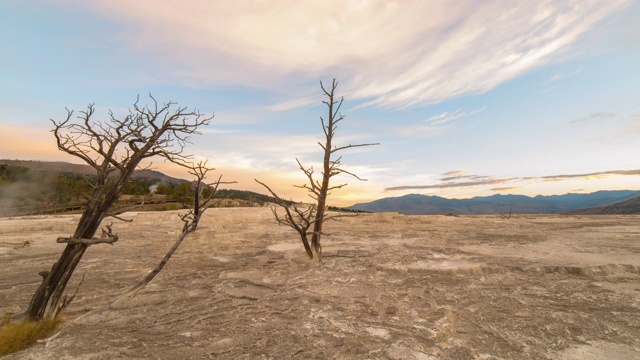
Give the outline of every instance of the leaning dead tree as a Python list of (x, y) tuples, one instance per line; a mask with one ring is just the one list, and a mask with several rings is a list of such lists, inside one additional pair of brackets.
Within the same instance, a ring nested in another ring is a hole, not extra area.
[(133, 297), (157, 275), (158, 275), (188, 235), (195, 232), (202, 217), (205, 212), (210, 206), (217, 193), (218, 188), (220, 184), (228, 184), (236, 182), (221, 182), (222, 176), (219, 176), (215, 182), (209, 183), (205, 182), (208, 172), (215, 169), (207, 167), (206, 161), (191, 165), (184, 165), (189, 169), (189, 173), (196, 178), (191, 185), (192, 192), (191, 203), (186, 205), (189, 207), (187, 213), (178, 215), (183, 223), (182, 230), (178, 238), (174, 244), (155, 268), (148, 273), (142, 280), (113, 302), (111, 306), (116, 306), (124, 303)]
[[(321, 123), (325, 137), (325, 142), (318, 142), (324, 153), (322, 172), (322, 177), (320, 181), (315, 178), (313, 167), (304, 167), (298, 159), (296, 159), (298, 166), (308, 179), (307, 183), (296, 187), (306, 189), (309, 195), (314, 201), (313, 205), (294, 204), (281, 198), (265, 184), (255, 179), (273, 195), (275, 206), (284, 209), (284, 217), (279, 216), (276, 208), (271, 208), (277, 222), (295, 229), (301, 238), (309, 257), (313, 258), (314, 253), (322, 264), (322, 251), (321, 238), (323, 234), (323, 227), (324, 221), (330, 218), (326, 213), (328, 196), (332, 190), (339, 189), (347, 185), (345, 182), (338, 185), (329, 185), (332, 177), (342, 174), (350, 175), (361, 181), (367, 181), (342, 168), (341, 156), (335, 158), (336, 153), (351, 148), (378, 145), (378, 143), (352, 144), (341, 146), (334, 145), (333, 140), (337, 126), (344, 118), (340, 111), (344, 98), (337, 99), (335, 93), (338, 83), (334, 78), (330, 89), (325, 88), (321, 81), (320, 86), (326, 99), (321, 102), (327, 106), (327, 119), (320, 117)], [(311, 245), (307, 237), (311, 235)]]
[(59, 259), (48, 272), (42, 273), (43, 281), (34, 294), (26, 313), (33, 320), (55, 317), (65, 303), (63, 293), (75, 269), (89, 246), (104, 243), (114, 244), (118, 239), (109, 226), (103, 231), (101, 237), (94, 237), (104, 218), (117, 214), (110, 213), (113, 204), (116, 200), (125, 184), (142, 161), (152, 157), (159, 156), (176, 163), (187, 163), (189, 157), (182, 152), (191, 135), (198, 133), (198, 128), (208, 124), (212, 117), (203, 116), (196, 110), (190, 111), (185, 107), (177, 107), (175, 102), (159, 103), (150, 95), (150, 105), (141, 105), (138, 98), (124, 118), (118, 118), (110, 110), (108, 120), (94, 120), (95, 109), (92, 103), (74, 119), (74, 112), (67, 109), (67, 118), (61, 121), (51, 120), (54, 126), (53, 132), (56, 139), (58, 149), (82, 160), (94, 169), (97, 178), (91, 183), (92, 193), (86, 197), (86, 207), (72, 236), (58, 239), (58, 242), (67, 244)]

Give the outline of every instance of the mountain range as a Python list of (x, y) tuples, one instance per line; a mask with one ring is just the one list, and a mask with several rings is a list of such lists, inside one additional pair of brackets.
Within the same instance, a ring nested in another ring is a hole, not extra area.
[(574, 210), (566, 213), (568, 214), (575, 215), (597, 215), (620, 214), (640, 214), (640, 197), (636, 197), (631, 199), (616, 203), (611, 205)]
[[(559, 213), (593, 215), (616, 214), (640, 214), (640, 192), (632, 190), (618, 190), (614, 191), (602, 191), (586, 194), (578, 194), (574, 193), (559, 195), (529, 197), (522, 195), (502, 195), (498, 194), (486, 197), (475, 197), (467, 199), (449, 199), (437, 196), (431, 196), (416, 194), (379, 199), (371, 202), (356, 204), (347, 208), (351, 210), (375, 212), (395, 212), (414, 215), (425, 214), (506, 214), (510, 213), (521, 214), (552, 214)], [(25, 167), (34, 170), (57, 172), (67, 172), (85, 174), (94, 174), (95, 170), (85, 164), (73, 164), (65, 162), (52, 162), (25, 160), (15, 160), (1, 159), (0, 164)], [(175, 178), (154, 170), (145, 169), (136, 171), (131, 178), (138, 179), (154, 179), (153, 183), (178, 185), (189, 180)], [(260, 196), (269, 197), (259, 194), (251, 193), (253, 197)], [(232, 191), (236, 196), (237, 191)]]
[(375, 212), (395, 212), (414, 215), (423, 214), (492, 214), (503, 213), (550, 214), (572, 212), (576, 213), (580, 209), (586, 211), (586, 214), (629, 213), (640, 213), (640, 192), (629, 190), (617, 190), (615, 191), (600, 191), (588, 194), (577, 194), (573, 193), (561, 195), (541, 196), (530, 197), (522, 195), (502, 195), (498, 194), (486, 197), (475, 197), (467, 199), (448, 199), (436, 196), (413, 194), (397, 197), (385, 198), (366, 203), (361, 203), (353, 205), (348, 209)]

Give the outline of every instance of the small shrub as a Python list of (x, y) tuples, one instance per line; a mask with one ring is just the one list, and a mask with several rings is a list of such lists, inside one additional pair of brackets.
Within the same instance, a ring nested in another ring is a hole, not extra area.
[(3, 315), (2, 325), (1, 323), (0, 328), (5, 326), (9, 324), (10, 324), (11, 320), (13, 314), (11, 313), (7, 313)]
[(10, 316), (5, 315), (0, 328), (0, 356), (19, 351), (35, 343), (37, 340), (45, 338), (53, 332), (61, 322), (58, 318), (45, 320), (38, 322), (27, 319), (17, 322), (10, 322)]
[(175, 203), (170, 203), (172, 204), (166, 204), (159, 207), (159, 210), (162, 211), (167, 211), (178, 210), (182, 208), (182, 206), (180, 206)]

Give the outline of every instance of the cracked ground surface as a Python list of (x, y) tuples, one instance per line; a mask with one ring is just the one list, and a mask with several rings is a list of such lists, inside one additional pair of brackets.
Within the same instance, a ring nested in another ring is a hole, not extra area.
[[(330, 359), (640, 359), (640, 216), (602, 216), (518, 215), (506, 220), (498, 216), (405, 216), (392, 213), (366, 214), (327, 223), (324, 241), (325, 266), (308, 259), (295, 231), (275, 225), (268, 208), (209, 209), (198, 231), (185, 241), (161, 273), (131, 300), (117, 307), (110, 304), (147, 273), (173, 244), (182, 225), (175, 212), (145, 212), (124, 214), (132, 223), (115, 222), (114, 229), (121, 238), (114, 246), (96, 244), (87, 251), (68, 288), (74, 290), (83, 274), (85, 279), (55, 339), (6, 357), (10, 359)], [(63, 249), (54, 239), (72, 234), (78, 215), (0, 218), (0, 313), (19, 313), (24, 311), (41, 278), (37, 272), (49, 269)]]

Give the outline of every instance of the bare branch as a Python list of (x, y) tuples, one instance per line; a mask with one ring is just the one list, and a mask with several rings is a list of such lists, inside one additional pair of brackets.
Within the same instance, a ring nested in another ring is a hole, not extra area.
[(335, 148), (331, 150), (331, 153), (334, 153), (338, 151), (350, 148), (360, 147), (371, 146), (380, 145), (380, 143), (368, 143), (366, 144), (357, 144), (353, 145), (351, 144), (346, 146), (338, 147), (333, 147)]
[(57, 243), (82, 244), (87, 245), (92, 245), (104, 243), (110, 244), (112, 245), (119, 240), (118, 234), (113, 234), (112, 229), (113, 222), (110, 224), (105, 226), (107, 230), (102, 229), (102, 234), (100, 238), (92, 238), (88, 239), (84, 238), (70, 238), (60, 237), (57, 239)]
[(60, 237), (57, 239), (57, 243), (80, 244), (89, 245), (101, 244), (104, 243), (114, 245), (112, 244), (119, 240), (117, 236), (113, 238), (94, 238), (90, 239), (74, 238), (70, 238)]
[(76, 288), (74, 293), (69, 298), (65, 295), (59, 307), (55, 312), (53, 315), (55, 317), (61, 312), (66, 309), (67, 306), (71, 304), (71, 303), (75, 298), (81, 285), (83, 284), (85, 278), (85, 274), (84, 273), (81, 280), (79, 283)]
[(125, 222), (133, 222), (133, 219), (126, 219), (122, 218), (117, 215), (113, 214), (110, 214), (106, 216), (112, 217), (118, 220)]
[(361, 178), (355, 174), (340, 168), (335, 168), (337, 169), (332, 170), (330, 176), (332, 176), (340, 174), (346, 174), (356, 178), (357, 179), (361, 181), (367, 181), (367, 179)]
[(308, 230), (314, 222), (313, 219), (316, 212), (316, 207), (313, 205), (305, 208), (299, 207), (284, 200), (280, 197), (269, 187), (256, 179), (253, 179), (258, 183), (267, 189), (274, 199), (274, 203), (278, 206), (284, 209), (286, 214), (283, 220), (278, 214), (275, 207), (270, 208), (278, 224), (288, 226), (297, 231), (302, 241), (309, 258), (313, 258), (313, 253), (307, 239)]

